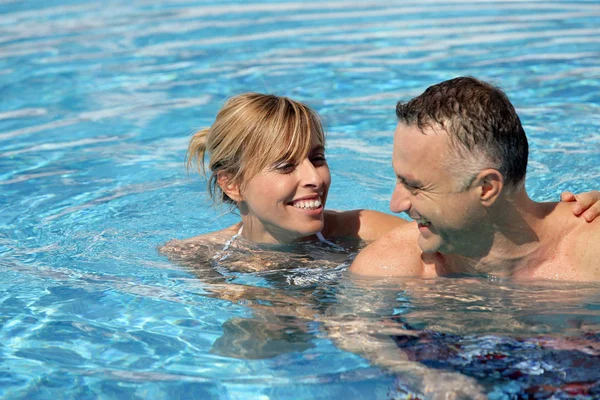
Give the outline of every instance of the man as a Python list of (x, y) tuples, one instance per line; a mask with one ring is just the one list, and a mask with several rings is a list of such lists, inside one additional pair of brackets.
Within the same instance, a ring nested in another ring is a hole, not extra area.
[(354, 274), (369, 276), (418, 276), (487, 275), (520, 279), (552, 279), (582, 281), (600, 281), (600, 221), (587, 222), (573, 216), (569, 203), (537, 203), (529, 198), (524, 187), (528, 153), (528, 143), (523, 128), (512, 104), (500, 89), (471, 77), (460, 77), (429, 87), (425, 92), (407, 103), (398, 103), (396, 111), (398, 120), (394, 141), (393, 165), (397, 180), (390, 207), (393, 212), (405, 212), (415, 221), (390, 232), (364, 249), (356, 258), (350, 269)]

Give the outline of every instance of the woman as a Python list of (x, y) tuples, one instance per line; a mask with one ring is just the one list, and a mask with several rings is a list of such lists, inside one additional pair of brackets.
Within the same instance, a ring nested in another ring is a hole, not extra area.
[[(210, 243), (222, 246), (224, 253), (235, 241), (244, 240), (250, 243), (285, 244), (308, 241), (319, 241), (335, 248), (334, 240), (349, 238), (370, 242), (390, 230), (408, 222), (398, 217), (371, 210), (356, 210), (339, 212), (324, 210), (331, 181), (330, 172), (325, 157), (325, 136), (318, 113), (303, 104), (285, 97), (255, 93), (246, 93), (230, 98), (219, 112), (212, 126), (194, 133), (186, 156), (188, 169), (196, 162), (199, 172), (208, 176), (209, 191), (214, 203), (225, 203), (239, 211), (241, 222), (225, 229), (180, 241), (171, 241), (161, 249), (169, 253), (178, 253), (182, 256), (197, 253), (198, 247)], [(578, 203), (584, 210), (600, 198), (600, 192), (592, 192), (583, 195), (583, 202)], [(204, 164), (208, 157), (208, 171)], [(224, 255), (217, 254), (217, 258), (224, 259)], [(596, 208), (587, 211), (597, 213)]]

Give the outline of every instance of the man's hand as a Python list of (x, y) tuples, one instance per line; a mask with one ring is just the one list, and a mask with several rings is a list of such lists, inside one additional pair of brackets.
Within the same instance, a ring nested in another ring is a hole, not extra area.
[(561, 194), (561, 201), (566, 202), (574, 202), (572, 209), (575, 216), (581, 216), (588, 222), (593, 221), (600, 213), (600, 192), (595, 190), (592, 191), (576, 194), (566, 191)]

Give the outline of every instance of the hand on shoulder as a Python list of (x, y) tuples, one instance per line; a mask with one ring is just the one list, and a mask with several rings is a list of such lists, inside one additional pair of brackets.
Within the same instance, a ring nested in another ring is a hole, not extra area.
[(574, 215), (578, 217), (582, 217), (586, 222), (591, 222), (597, 218), (600, 214), (600, 192), (592, 189), (592, 191), (576, 194), (566, 191), (561, 194), (561, 202), (571, 202), (572, 204), (571, 208)]

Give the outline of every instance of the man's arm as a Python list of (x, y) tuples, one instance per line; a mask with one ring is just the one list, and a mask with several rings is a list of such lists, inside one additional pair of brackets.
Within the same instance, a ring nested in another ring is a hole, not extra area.
[(433, 267), (422, 260), (422, 254), (417, 241), (419, 233), (415, 222), (405, 224), (389, 232), (362, 250), (358, 255), (349, 269), (351, 273), (358, 276), (371, 277), (424, 276), (435, 276)]
[(411, 398), (425, 398), (433, 400), (464, 399), (486, 399), (485, 390), (475, 379), (453, 371), (445, 371), (429, 367), (414, 357), (418, 351), (411, 353), (411, 346), (404, 348), (398, 346), (394, 338), (399, 335), (406, 337), (414, 336), (417, 340), (421, 331), (409, 330), (401, 323), (396, 322), (391, 316), (398, 297), (398, 290), (403, 291), (409, 287), (397, 280), (397, 290), (383, 288), (376, 283), (365, 280), (339, 286), (337, 293), (338, 301), (331, 303), (319, 319), (328, 337), (341, 349), (358, 354), (368, 359), (371, 363), (394, 373), (403, 384), (403, 389), (415, 392)]

